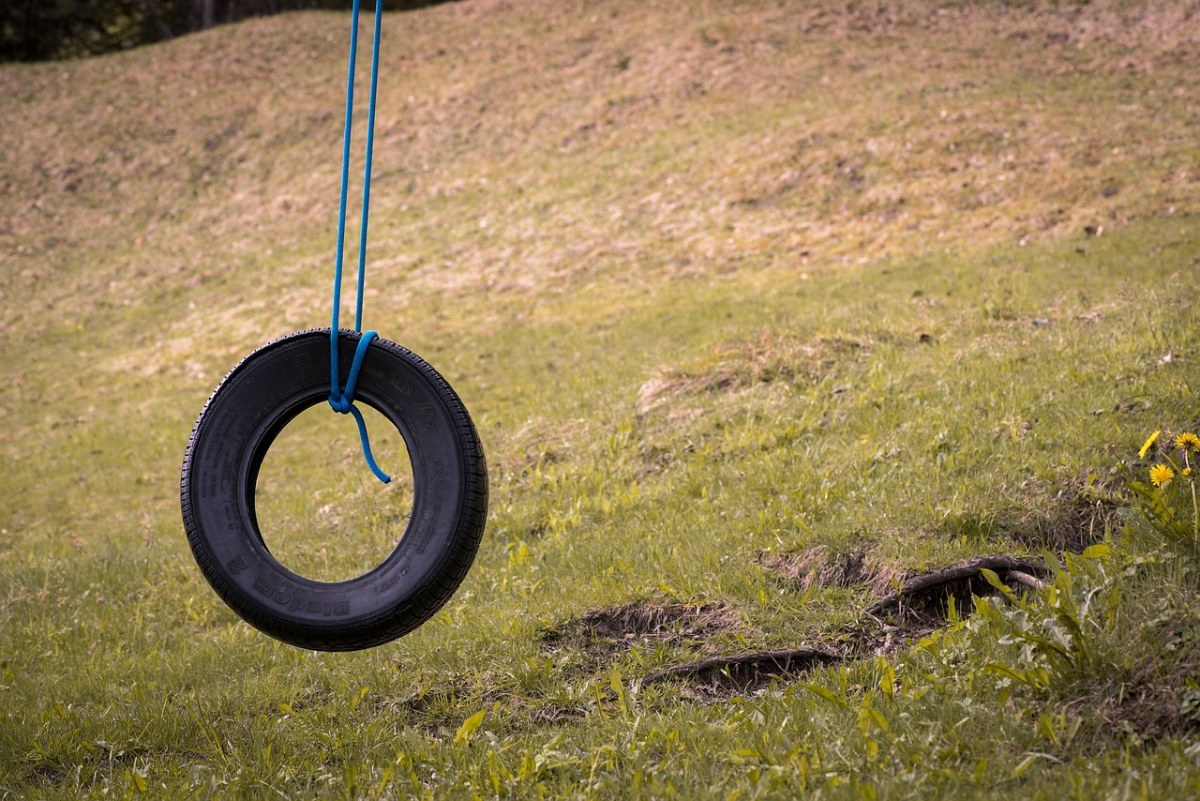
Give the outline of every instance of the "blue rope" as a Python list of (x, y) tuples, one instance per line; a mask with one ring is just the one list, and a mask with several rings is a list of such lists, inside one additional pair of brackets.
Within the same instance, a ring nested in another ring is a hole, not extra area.
[[(357, 424), (364, 457), (371, 471), (385, 484), (390, 482), (390, 477), (379, 468), (373, 456), (364, 419), (354, 404), (354, 394), (358, 378), (368, 347), (378, 335), (374, 330), (363, 332), (358, 342), (344, 391), (339, 388), (339, 325), (349, 165), (353, 116), (353, 106), (360, 0), (354, 0), (353, 5), (345, 115), (338, 225), (338, 242), (335, 264), (330, 340), (331, 360), (331, 389), (328, 401), (335, 412), (352, 415)], [(363, 197), (358, 259), (355, 331), (361, 332), (363, 299), (365, 279), (365, 262), (369, 209), (382, 9), (382, 0), (376, 0), (374, 25), (366, 153), (365, 157)]]
[(382, 9), (382, 0), (376, 0), (376, 8), (374, 19), (372, 61), (370, 77), (370, 92), (368, 110), (362, 208), (358, 260), (358, 289), (356, 297), (356, 315), (355, 330), (361, 330), (363, 299), (363, 288), (365, 277), (365, 258), (366, 254), (372, 166), (378, 78), (379, 55)]

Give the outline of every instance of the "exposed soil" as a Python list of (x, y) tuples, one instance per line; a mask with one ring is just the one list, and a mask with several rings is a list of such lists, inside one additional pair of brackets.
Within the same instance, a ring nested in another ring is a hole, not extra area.
[(1188, 732), (1200, 732), (1200, 692), (1184, 688), (1188, 675), (1158, 675), (1155, 663), (1144, 665), (1133, 678), (1131, 686), (1112, 692), (1100, 705), (1101, 713), (1117, 732), (1135, 732), (1141, 739), (1151, 741)]
[(461, 724), (461, 708), (465, 699), (470, 697), (470, 691), (459, 682), (450, 681), (443, 687), (423, 687), (404, 697), (388, 697), (376, 698), (373, 702), (375, 713), (399, 719), (404, 724), (432, 736), (442, 735), (447, 731), (453, 732), (455, 726)]
[(62, 772), (50, 766), (44, 764), (40, 764), (33, 767), (30, 772), (31, 779), (31, 783), (37, 785), (58, 785), (66, 778)]
[(631, 603), (620, 606), (595, 609), (543, 632), (542, 641), (544, 646), (553, 651), (563, 647), (578, 647), (596, 656), (608, 658), (637, 644), (653, 641), (671, 644), (683, 644), (701, 642), (717, 633), (744, 629), (745, 625), (738, 613), (730, 607), (718, 604), (704, 605), (681, 604)]
[[(691, 696), (710, 701), (761, 690), (773, 679), (793, 679), (819, 667), (841, 661), (891, 653), (946, 623), (952, 598), (961, 618), (970, 615), (974, 609), (973, 598), (999, 594), (980, 571), (992, 570), (1001, 581), (1015, 591), (1040, 589), (1048, 572), (1040, 562), (1003, 555), (981, 557), (941, 570), (905, 577), (901, 587), (867, 607), (865, 623), (848, 631), (848, 647), (806, 646), (791, 650), (733, 653), (666, 667), (644, 677), (643, 685), (675, 680), (682, 682)], [(825, 586), (847, 586), (879, 582), (884, 570), (866, 567), (869, 561), (861, 554), (845, 554), (829, 557), (823, 548), (813, 548), (800, 554), (771, 557), (763, 561), (764, 568), (809, 587), (813, 581)]]
[(845, 658), (842, 654), (822, 648), (801, 648), (797, 649), (744, 653), (706, 659), (691, 663), (668, 667), (646, 676), (642, 681), (643, 686), (671, 679), (684, 680), (694, 695), (706, 699), (727, 698), (734, 695), (749, 693), (764, 687), (774, 678), (790, 679), (802, 675), (815, 668), (841, 661)]

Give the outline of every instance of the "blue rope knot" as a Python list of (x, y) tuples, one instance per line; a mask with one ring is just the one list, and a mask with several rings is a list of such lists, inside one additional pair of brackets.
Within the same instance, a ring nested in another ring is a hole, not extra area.
[(345, 390), (338, 390), (337, 329), (331, 329), (331, 345), (333, 357), (331, 361), (331, 392), (328, 398), (329, 403), (335, 412), (342, 414), (352, 414), (357, 425), (364, 457), (370, 469), (380, 481), (386, 484), (391, 482), (390, 476), (381, 470), (373, 456), (364, 419), (360, 411), (354, 405), (354, 395), (360, 371), (369, 345), (378, 335), (373, 329), (363, 333), (357, 345), (347, 380)]

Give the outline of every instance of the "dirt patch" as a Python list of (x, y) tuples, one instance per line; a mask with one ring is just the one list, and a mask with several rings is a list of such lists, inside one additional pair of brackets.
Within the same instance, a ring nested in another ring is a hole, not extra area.
[(59, 785), (64, 781), (65, 775), (63, 772), (45, 764), (39, 764), (30, 769), (28, 783), (33, 785), (48, 786)]
[(1165, 619), (1150, 623), (1144, 632), (1144, 639), (1129, 644), (1129, 654), (1135, 658), (1129, 672), (1095, 675), (1093, 688), (1076, 687), (1072, 698), (1058, 707), (1071, 719), (1097, 715), (1104, 725), (1089, 727), (1091, 742), (1080, 742), (1079, 747), (1099, 753), (1111, 749), (1114, 737), (1133, 745), (1200, 734), (1200, 692), (1194, 681), (1200, 674), (1200, 651), (1195, 624), (1195, 612), (1189, 609), (1177, 609), (1167, 615)]
[(497, 699), (486, 697), (477, 701), (471, 698), (471, 694), (466, 685), (453, 681), (442, 687), (425, 687), (415, 690), (405, 697), (379, 697), (374, 703), (374, 712), (386, 715), (408, 726), (431, 736), (440, 736), (461, 723), (462, 709), (470, 698), (477, 709), (488, 705)]
[(1148, 664), (1136, 673), (1131, 682), (1101, 707), (1101, 714), (1118, 734), (1133, 733), (1143, 740), (1152, 741), (1185, 733), (1200, 731), (1200, 691), (1186, 687), (1185, 680), (1189, 675), (1170, 676), (1158, 675), (1154, 664)]
[(727, 698), (733, 695), (753, 692), (766, 686), (774, 678), (790, 679), (805, 674), (811, 669), (842, 661), (845, 657), (841, 654), (822, 648), (802, 648), (790, 650), (743, 653), (706, 659), (691, 663), (669, 667), (646, 676), (642, 681), (643, 686), (671, 679), (684, 679), (694, 694), (703, 699)]
[(867, 614), (876, 618), (888, 616), (901, 623), (917, 627), (928, 625), (932, 627), (944, 624), (948, 618), (951, 600), (962, 617), (971, 614), (974, 608), (973, 597), (985, 597), (998, 594), (998, 590), (989, 583), (982, 573), (984, 569), (993, 571), (1004, 584), (1014, 588), (1036, 589), (1042, 587), (1047, 570), (1041, 563), (1009, 556), (1000, 555), (977, 558), (946, 569), (906, 577), (900, 589), (884, 597), (867, 608)]
[(684, 366), (661, 369), (640, 387), (637, 400), (638, 413), (645, 414), (677, 397), (705, 393), (728, 392), (760, 384), (810, 382), (818, 381), (827, 376), (841, 363), (860, 359), (868, 349), (865, 343), (845, 338), (821, 338), (805, 340), (784, 332), (764, 331), (753, 339), (722, 344)]
[(536, 725), (551, 725), (578, 722), (586, 719), (587, 711), (581, 708), (574, 708), (556, 704), (550, 704), (530, 709), (526, 712), (530, 722)]
[(585, 431), (579, 421), (557, 422), (542, 415), (529, 420), (521, 427), (507, 434), (507, 439), (502, 450), (505, 455), (504, 459), (496, 462), (495, 469), (502, 475), (526, 476), (543, 470), (548, 466), (569, 461), (573, 457), (576, 444), (584, 438)]
[(949, 517), (938, 528), (945, 536), (955, 539), (964, 537), (972, 541), (990, 541), (1000, 536), (1029, 551), (1051, 550), (1060, 553), (1080, 553), (1090, 545), (1103, 541), (1107, 531), (1121, 528), (1120, 516), (1130, 503), (1123, 487), (1112, 476), (1100, 481), (1089, 475), (1069, 482), (1050, 495), (1043, 490), (1023, 495), (1011, 506), (988, 515), (960, 514)]
[(718, 604), (700, 605), (680, 604), (632, 603), (626, 605), (589, 610), (582, 615), (543, 632), (542, 643), (548, 649), (557, 650), (563, 647), (579, 647), (597, 656), (614, 655), (640, 643), (657, 642), (674, 645), (695, 644), (721, 632), (744, 630), (745, 626), (740, 615), (729, 606)]
[(760, 563), (768, 573), (786, 582), (799, 585), (802, 590), (809, 590), (814, 584), (817, 588), (867, 586), (880, 593), (900, 576), (894, 569), (880, 564), (861, 551), (831, 554), (824, 546), (816, 546), (797, 553), (760, 555)]
[[(988, 569), (1015, 591), (1040, 589), (1049, 571), (1040, 562), (1004, 555), (980, 557), (942, 570), (902, 577), (900, 587), (866, 608), (866, 621), (845, 631), (842, 646), (818, 645), (793, 649), (725, 654), (665, 667), (642, 678), (643, 686), (672, 680), (683, 683), (686, 692), (700, 701), (715, 701), (760, 690), (773, 680), (794, 678), (822, 666), (870, 655), (886, 655), (946, 624), (952, 599), (961, 617), (973, 613), (973, 598), (995, 595), (999, 592), (981, 573)], [(637, 643), (653, 640), (676, 643), (696, 643), (713, 633), (744, 628), (739, 615), (727, 606), (631, 604), (592, 611), (543, 633), (543, 643), (552, 650), (569, 644), (599, 656), (610, 656)], [(763, 567), (781, 579), (805, 587), (846, 587), (867, 585), (879, 590), (897, 585), (897, 572), (876, 564), (861, 552), (830, 555), (824, 547), (813, 547), (797, 554), (759, 556)]]
[(1117, 491), (1101, 484), (1082, 481), (1075, 486), (1063, 489), (1046, 510), (1020, 520), (1010, 536), (1016, 542), (1031, 549), (1050, 549), (1060, 552), (1081, 552), (1089, 546), (1103, 540), (1106, 532), (1119, 526), (1119, 515), (1129, 504)]

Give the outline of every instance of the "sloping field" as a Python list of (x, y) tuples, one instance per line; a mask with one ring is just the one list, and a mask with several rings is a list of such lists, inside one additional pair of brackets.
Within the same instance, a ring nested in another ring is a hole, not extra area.
[[(179, 514), (179, 466), (194, 419), (223, 374), (254, 348), (289, 332), (329, 324), (347, 15), (289, 14), (92, 60), (0, 68), (0, 797), (493, 798), (1184, 798), (1200, 796), (1200, 566), (1190, 517), (1164, 536), (1127, 487), (1200, 421), (1200, 12), (1193, 3), (900, 3), (473, 0), (385, 17), (365, 324), (422, 355), (452, 382), (475, 418), (488, 458), (492, 501), (485, 540), (466, 583), (433, 621), (393, 645), (351, 655), (305, 652), (272, 641), (240, 622), (208, 588), (188, 551)], [(264, 535), (283, 562), (319, 579), (346, 579), (380, 560), (402, 529), (408, 482), (382, 487), (364, 466), (352, 422), (321, 407), (304, 413), (272, 449), (259, 486)], [(404, 444), (376, 419), (370, 429), (380, 463), (404, 474)], [(1191, 477), (1179, 475), (1169, 489), (1186, 511)]]

